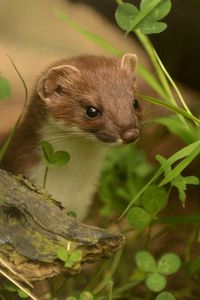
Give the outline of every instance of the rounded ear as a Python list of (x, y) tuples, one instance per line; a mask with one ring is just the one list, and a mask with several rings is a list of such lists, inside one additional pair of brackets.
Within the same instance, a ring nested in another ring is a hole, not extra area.
[(121, 63), (120, 67), (125, 70), (129, 73), (133, 75), (135, 74), (137, 65), (137, 57), (136, 55), (131, 53), (128, 53), (124, 55), (121, 59)]
[(80, 75), (80, 71), (75, 67), (70, 65), (60, 65), (62, 66), (53, 67), (49, 69), (47, 75), (43, 76), (39, 81), (37, 87), (37, 92), (41, 99), (45, 100), (50, 99), (54, 92), (56, 92), (59, 96), (59, 92), (61, 92), (63, 87), (65, 87), (74, 83), (76, 78)]
[(39, 81), (37, 85), (37, 92), (40, 97), (40, 98), (44, 100), (46, 97), (44, 91), (44, 86), (46, 78), (47, 77), (42, 77)]

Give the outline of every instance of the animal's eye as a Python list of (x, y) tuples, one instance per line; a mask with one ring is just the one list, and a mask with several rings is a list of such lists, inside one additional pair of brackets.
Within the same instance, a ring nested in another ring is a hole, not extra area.
[(133, 105), (135, 109), (138, 109), (140, 107), (139, 103), (137, 99), (134, 99), (133, 101)]
[(100, 116), (100, 113), (98, 109), (94, 107), (90, 106), (87, 106), (85, 110), (88, 117), (92, 118), (96, 118), (94, 117)]

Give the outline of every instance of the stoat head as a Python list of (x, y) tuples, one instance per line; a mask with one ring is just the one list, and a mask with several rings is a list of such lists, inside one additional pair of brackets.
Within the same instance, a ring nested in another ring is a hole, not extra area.
[(140, 105), (135, 97), (135, 73), (137, 62), (137, 57), (133, 54), (126, 54), (120, 59), (108, 58), (96, 56), (82, 56), (64, 61), (55, 66), (51, 67), (39, 81), (37, 91), (42, 101), (44, 102), (49, 115), (56, 121), (62, 121), (67, 128), (77, 128), (76, 132), (83, 137), (110, 144), (130, 143), (138, 139), (139, 133)]

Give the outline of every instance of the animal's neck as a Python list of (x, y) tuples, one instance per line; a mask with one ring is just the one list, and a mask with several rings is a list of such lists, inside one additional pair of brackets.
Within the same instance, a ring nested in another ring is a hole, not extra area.
[[(50, 121), (40, 130), (40, 139), (48, 141), (53, 147), (55, 151), (63, 150), (69, 152), (71, 158), (67, 165), (58, 167), (50, 168), (47, 177), (46, 189), (56, 200), (61, 202), (64, 207), (71, 211), (75, 211), (80, 219), (83, 219), (87, 213), (93, 195), (96, 189), (103, 161), (107, 151), (107, 147), (99, 143), (88, 139), (81, 136), (77, 129), (64, 127), (60, 124)], [(45, 164), (42, 158), (41, 146), (39, 150), (38, 148), (40, 158), (37, 164), (30, 168), (28, 176), (32, 181), (41, 186), (43, 181), (45, 169)]]

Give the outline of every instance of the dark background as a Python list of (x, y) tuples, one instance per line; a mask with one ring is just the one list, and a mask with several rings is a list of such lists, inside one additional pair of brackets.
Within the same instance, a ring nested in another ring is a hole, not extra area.
[[(171, 75), (177, 80), (193, 89), (200, 91), (200, 73), (199, 69), (200, 65), (200, 0), (174, 0), (172, 3), (172, 9), (169, 15), (165, 19), (168, 25), (168, 29), (162, 33), (157, 35), (155, 34), (150, 36), (153, 43), (160, 56)], [(96, 10), (111, 22), (115, 23), (114, 15), (117, 5), (114, 0), (67, 0), (73, 3), (85, 3)], [(126, 1), (138, 6), (139, 1), (132, 0), (134, 1)]]

